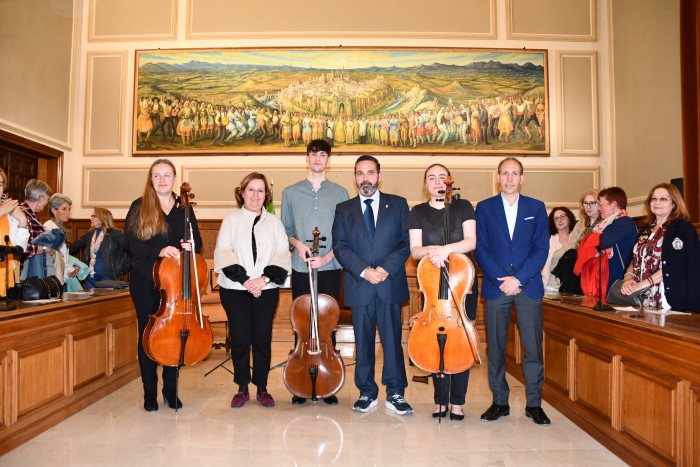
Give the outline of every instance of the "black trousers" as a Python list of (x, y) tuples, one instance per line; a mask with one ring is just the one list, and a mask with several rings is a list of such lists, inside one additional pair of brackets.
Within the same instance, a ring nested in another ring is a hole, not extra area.
[[(318, 292), (332, 296), (341, 306), (339, 300), (341, 277), (341, 269), (335, 269), (337, 270), (317, 271), (317, 283)], [(300, 272), (292, 269), (291, 285), (292, 283), (292, 298), (295, 299), (302, 295), (310, 293), (310, 289), (308, 277), (308, 272)], [(334, 348), (337, 342), (336, 339), (336, 331), (331, 334), (331, 340)], [(295, 333), (295, 348), (297, 343), (297, 337)]]
[[(149, 321), (149, 316), (155, 314), (158, 310), (160, 302), (160, 292), (156, 290), (153, 281), (145, 280), (136, 273), (130, 274), (130, 292), (136, 311), (138, 326), (138, 358), (144, 390), (157, 390), (158, 382), (157, 369), (158, 365), (155, 361), (151, 360), (145, 352), (143, 346), (143, 333)], [(163, 366), (163, 383), (165, 388), (174, 388), (177, 381), (177, 369), (174, 367)]]
[[(433, 375), (434, 393), (434, 402), (439, 405), (446, 406), (449, 404), (456, 405), (463, 405), (466, 401), (466, 396), (470, 373), (470, 369), (466, 371), (450, 375), (446, 374), (444, 378), (440, 378), (435, 374)], [(478, 281), (476, 277), (472, 288), (472, 293), (467, 295), (465, 299), (465, 311), (468, 318), (473, 321), (476, 317), (476, 312), (478, 301)]]
[[(318, 292), (330, 295), (338, 301), (340, 292), (341, 272), (340, 268), (335, 270), (317, 271), (318, 287)], [(310, 293), (309, 281), (307, 272), (300, 272), (292, 269), (291, 286), (292, 284), (292, 297), (294, 299), (302, 295)]]
[[(275, 312), (279, 297), (279, 288), (263, 290), (261, 296), (256, 298), (246, 290), (239, 290), (220, 288), (220, 294), (221, 302), (226, 312), (227, 316), (231, 341), (231, 352), (234, 369), (234, 382), (239, 385), (248, 385), (251, 381), (259, 388), (266, 388), (270, 369), (271, 355), (272, 325)], [(251, 347), (252, 349), (253, 366), (252, 377), (250, 367)]]

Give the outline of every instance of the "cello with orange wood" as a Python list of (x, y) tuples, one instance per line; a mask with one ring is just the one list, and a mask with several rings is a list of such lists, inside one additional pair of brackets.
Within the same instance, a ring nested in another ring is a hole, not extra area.
[[(480, 361), (478, 333), (473, 322), (467, 316), (464, 308), (466, 295), (470, 293), (475, 277), (475, 268), (468, 257), (461, 253), (451, 253), (442, 269), (434, 266), (426, 255), (419, 263), (417, 270), (418, 283), (424, 299), (423, 311), (411, 318), (412, 325), (408, 340), (408, 353), (414, 364), (424, 370), (438, 375), (462, 373)], [(449, 176), (445, 181), (444, 205), (444, 244), (448, 244), (449, 226), (449, 209), (452, 202), (453, 180)]]
[(206, 289), (208, 270), (205, 261), (201, 255), (196, 253), (189, 215), (191, 203), (189, 199), (195, 196), (190, 193), (191, 189), (188, 182), (182, 184), (179, 206), (185, 212), (185, 226), (184, 239), (192, 245), (192, 251), (182, 249), (178, 258), (162, 257), (157, 260), (154, 266), (154, 280), (156, 288), (160, 290), (161, 296), (160, 306), (156, 314), (151, 315), (143, 336), (143, 349), (150, 358), (161, 365), (176, 367), (195, 364), (202, 360), (209, 354), (213, 340), (211, 328), (207, 317), (202, 315), (201, 306), (201, 295)]
[[(289, 391), (295, 396), (315, 401), (319, 398), (327, 398), (338, 392), (344, 383), (344, 364), (340, 355), (335, 349), (332, 342), (332, 333), (337, 327), (340, 314), (339, 306), (334, 298), (328, 295), (318, 293), (317, 270), (309, 266), (309, 283), (311, 293), (297, 297), (292, 304), (290, 312), (292, 326), (297, 338), (296, 347), (290, 354), (284, 369), (284, 382)], [(317, 226), (313, 232), (312, 255), (317, 256), (320, 248), (319, 241), (324, 240)]]

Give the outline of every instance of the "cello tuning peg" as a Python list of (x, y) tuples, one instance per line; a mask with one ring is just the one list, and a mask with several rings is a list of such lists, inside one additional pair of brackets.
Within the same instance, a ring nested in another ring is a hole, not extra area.
[(323, 236), (324, 237), (320, 237), (319, 240), (322, 241), (326, 241), (327, 239), (327, 237)]

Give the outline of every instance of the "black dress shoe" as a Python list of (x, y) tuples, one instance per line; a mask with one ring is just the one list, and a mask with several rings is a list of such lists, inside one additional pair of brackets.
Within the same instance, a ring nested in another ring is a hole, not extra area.
[(449, 415), (450, 420), (460, 421), (464, 419), (466, 415), (462, 414), (458, 414), (451, 412), (450, 413), (450, 417)]
[(480, 418), (483, 420), (494, 421), (498, 419), (503, 416), (508, 416), (510, 412), (509, 409), (509, 405), (500, 405), (493, 403), (487, 410), (487, 411), (482, 414)]
[(532, 407), (525, 407), (525, 413), (527, 417), (532, 419), (535, 424), (542, 425), (548, 425), (551, 423), (549, 418), (546, 415), (541, 406), (536, 406)]
[(144, 393), (144, 409), (149, 412), (154, 412), (158, 410), (157, 394), (157, 390), (146, 390)]
[(295, 395), (293, 395), (292, 400), (292, 404), (296, 405), (300, 405), (306, 403), (306, 398), (302, 398)]
[(433, 412), (432, 415), (432, 417), (436, 419), (441, 418), (446, 418), (447, 416), (447, 408), (445, 408), (445, 410), (437, 412)]
[(178, 409), (183, 407), (181, 400), (175, 396), (175, 388), (163, 388), (162, 393), (165, 402), (169, 408), (174, 409)]
[(329, 405), (338, 404), (338, 398), (334, 395), (332, 395), (330, 396), (322, 399), (324, 403)]

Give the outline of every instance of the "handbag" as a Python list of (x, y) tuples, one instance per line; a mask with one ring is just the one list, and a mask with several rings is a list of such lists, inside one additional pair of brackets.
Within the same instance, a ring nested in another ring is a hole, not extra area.
[(22, 282), (21, 291), (22, 300), (27, 301), (49, 299), (49, 291), (48, 284), (41, 278), (37, 276), (32, 276), (27, 278)]
[(621, 287), (624, 281), (621, 279), (617, 279), (612, 285), (607, 293), (606, 302), (609, 304), (638, 307), (642, 305), (642, 295), (643, 291), (637, 291), (630, 295), (626, 295), (621, 292)]
[(62, 293), (62, 285), (57, 277), (52, 275), (43, 278), (36, 276), (29, 277), (24, 280), (21, 287), (22, 300), (27, 301), (52, 299), (60, 297)]

